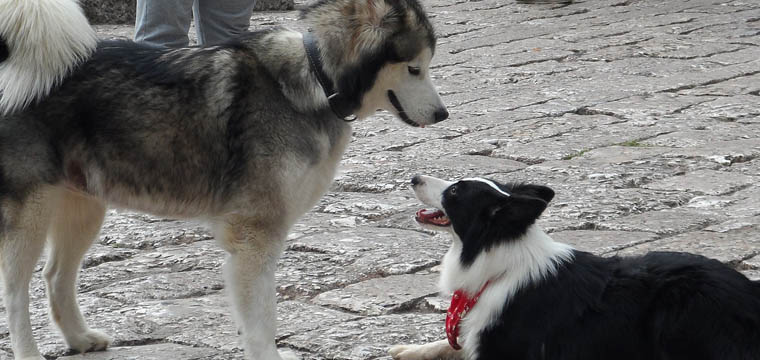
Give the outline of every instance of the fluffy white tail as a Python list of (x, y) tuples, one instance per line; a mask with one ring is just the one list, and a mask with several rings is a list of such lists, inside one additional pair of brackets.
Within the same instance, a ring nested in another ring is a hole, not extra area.
[(0, 114), (7, 114), (22, 109), (31, 103), (45, 96), (76, 66), (89, 57), (96, 47), (97, 41), (95, 33), (89, 24), (76, 0), (0, 0), (0, 42), (4, 42), (8, 51), (8, 57), (0, 63)]

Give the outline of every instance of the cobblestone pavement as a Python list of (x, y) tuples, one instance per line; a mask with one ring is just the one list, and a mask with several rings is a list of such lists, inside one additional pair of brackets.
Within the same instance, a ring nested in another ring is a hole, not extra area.
[[(558, 194), (540, 223), (557, 239), (599, 254), (634, 254), (656, 249), (690, 251), (717, 258), (756, 278), (760, 273), (760, 5), (756, 0), (589, 0), (565, 6), (517, 4), (514, 0), (449, 1), (431, 0), (426, 3), (440, 36), (433, 73), (451, 113), (451, 119), (431, 128), (413, 129), (385, 114), (356, 124), (354, 138), (330, 192), (293, 230), (277, 273), (279, 309), (278, 345), (294, 349), (308, 359), (388, 359), (385, 350), (390, 344), (441, 340), (446, 299), (436, 294), (437, 266), (450, 240), (418, 229), (410, 218), (419, 205), (406, 184), (418, 172), (452, 179), (468, 175), (486, 175), (498, 179), (549, 184)], [(159, 219), (135, 213), (111, 211), (98, 242), (87, 256), (79, 283), (80, 302), (90, 323), (116, 337), (115, 347), (108, 352), (66, 357), (64, 344), (48, 323), (43, 283), (37, 274), (33, 284), (33, 324), (42, 349), (49, 358), (74, 359), (242, 359), (219, 271), (225, 255), (199, 223)], [(255, 14), (255, 27), (295, 23), (297, 12)], [(0, 321), (0, 357), (10, 357), (8, 333), (4, 315)], [(130, 36), (130, 27), (98, 26), (102, 36)]]

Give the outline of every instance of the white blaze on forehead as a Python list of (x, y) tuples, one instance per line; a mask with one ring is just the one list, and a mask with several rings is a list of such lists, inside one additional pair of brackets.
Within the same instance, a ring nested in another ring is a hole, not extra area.
[(500, 188), (492, 181), (487, 179), (479, 178), (467, 178), (460, 180), (463, 181), (476, 181), (484, 183), (488, 185), (498, 192), (508, 197), (512, 196), (508, 193), (507, 193)]
[(427, 176), (419, 176), (419, 183), (413, 187), (413, 189), (417, 198), (426, 205), (434, 207), (439, 210), (443, 210), (442, 202), (443, 194), (447, 188), (454, 183), (433, 177)]

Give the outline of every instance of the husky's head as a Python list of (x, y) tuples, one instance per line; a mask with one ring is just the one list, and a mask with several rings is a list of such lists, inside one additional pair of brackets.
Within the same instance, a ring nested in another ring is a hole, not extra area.
[(390, 111), (408, 124), (414, 126), (423, 126), (441, 121), (448, 117), (448, 112), (431, 80), (429, 69), (435, 49), (436, 38), (431, 24), (417, 0), (322, 0), (301, 12), (302, 16), (309, 24), (318, 41), (326, 74), (331, 77), (343, 102), (360, 118), (369, 116), (379, 109)]
[(461, 242), (462, 248), (461, 261), (465, 264), (471, 263), (477, 256), (493, 247), (507, 242), (519, 240), (528, 230), (545, 209), (554, 196), (554, 191), (546, 186), (527, 184), (500, 184), (491, 180), (480, 178), (468, 178), (455, 182), (451, 182), (427, 176), (416, 176), (411, 180), (416, 197), (426, 205), (435, 208), (419, 210), (416, 215), (417, 222), (425, 228), (440, 231), (449, 231)]

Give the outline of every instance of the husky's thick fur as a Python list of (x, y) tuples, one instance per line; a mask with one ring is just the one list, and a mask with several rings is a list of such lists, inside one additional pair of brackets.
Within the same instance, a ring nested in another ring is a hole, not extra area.
[(718, 261), (687, 253), (653, 252), (642, 256), (602, 258), (554, 241), (534, 223), (555, 195), (549, 187), (527, 184), (500, 184), (489, 179), (473, 178), (452, 182), (421, 175), (412, 180), (418, 200), (436, 209), (418, 211), (417, 220), (424, 228), (450, 232), (455, 238), (443, 261), (440, 283), (443, 292), (450, 293), (457, 289), (466, 294), (482, 293), (461, 322), (460, 350), (455, 350), (446, 340), (422, 345), (404, 345), (391, 348), (390, 352), (396, 360), (464, 359), (471, 360), (514, 359), (623, 360), (760, 359), (760, 284)]
[[(429, 66), (435, 47), (435, 34), (418, 0), (322, 0), (302, 12), (315, 42), (316, 60), (307, 58), (302, 33), (280, 28), (246, 34), (227, 44), (201, 48), (159, 49), (123, 41), (97, 41), (74, 0), (0, 0), (0, 114), (0, 254), (12, 348), (17, 359), (41, 359), (29, 322), (28, 282), (47, 238), (51, 251), (44, 273), (47, 283), (51, 316), (70, 348), (81, 352), (106, 348), (111, 340), (104, 334), (88, 327), (76, 304), (75, 283), (82, 256), (97, 236), (107, 205), (135, 209), (163, 216), (203, 218), (210, 223), (221, 246), (230, 253), (224, 273), (247, 359), (281, 359), (275, 345), (275, 266), (290, 227), (326, 191), (351, 135), (350, 125), (332, 111), (333, 100), (343, 110), (362, 118), (384, 108), (412, 125), (423, 126), (443, 120), (448, 114), (430, 79)], [(327, 77), (337, 95), (329, 101), (315, 74)]]

